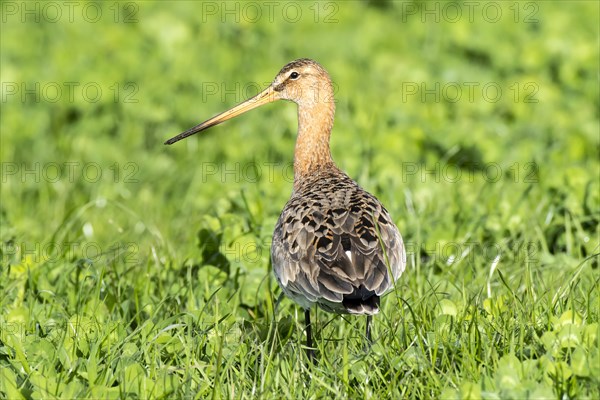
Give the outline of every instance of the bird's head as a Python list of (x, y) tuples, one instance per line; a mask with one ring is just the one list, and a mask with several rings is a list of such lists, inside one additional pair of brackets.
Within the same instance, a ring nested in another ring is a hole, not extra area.
[(292, 101), (304, 108), (310, 108), (318, 104), (330, 103), (333, 107), (333, 92), (331, 80), (327, 72), (315, 61), (308, 59), (299, 59), (289, 63), (282, 68), (273, 81), (267, 88), (255, 96), (228, 110), (168, 140), (165, 144), (171, 144), (242, 114), (260, 106), (280, 99)]

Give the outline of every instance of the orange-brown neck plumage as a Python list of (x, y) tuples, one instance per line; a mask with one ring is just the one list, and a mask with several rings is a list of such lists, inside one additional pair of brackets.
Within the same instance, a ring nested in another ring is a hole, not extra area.
[(330, 152), (330, 136), (333, 125), (335, 108), (332, 85), (327, 73), (323, 70), (322, 79), (312, 88), (305, 88), (307, 93), (303, 93), (302, 100), (298, 102), (298, 134), (295, 149), (294, 160), (295, 188), (300, 179), (321, 169), (335, 167)]

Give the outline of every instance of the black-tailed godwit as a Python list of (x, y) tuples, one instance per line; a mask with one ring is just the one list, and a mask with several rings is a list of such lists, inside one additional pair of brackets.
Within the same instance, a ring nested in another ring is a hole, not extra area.
[(283, 292), (305, 309), (308, 357), (313, 360), (310, 308), (316, 304), (328, 312), (344, 314), (367, 314), (366, 335), (370, 342), (370, 317), (379, 311), (380, 297), (392, 288), (405, 269), (406, 259), (402, 238), (388, 212), (374, 196), (364, 190), (336, 166), (330, 154), (330, 135), (333, 125), (335, 109), (331, 79), (323, 67), (311, 59), (298, 59), (284, 66), (269, 87), (254, 97), (168, 140), (165, 144), (172, 144), (184, 138), (209, 128), (257, 107), (281, 99), (295, 102), (298, 107), (298, 131), (294, 156), (294, 182), (292, 196), (283, 209), (275, 228), (271, 249), (271, 256), (274, 273)]

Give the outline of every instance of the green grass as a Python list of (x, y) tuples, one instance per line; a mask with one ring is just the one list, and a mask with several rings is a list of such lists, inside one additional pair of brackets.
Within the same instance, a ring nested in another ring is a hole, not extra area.
[[(487, 3), (478, 3), (470, 22), (466, 3), (457, 21), (445, 3), (397, 2), (303, 3), (298, 21), (282, 11), (288, 3), (277, 3), (271, 23), (266, 8), (258, 20), (225, 14), (222, 3), (179, 2), (102, 3), (102, 17), (95, 23), (80, 16), (84, 3), (77, 5), (72, 23), (65, 8), (58, 20), (39, 2), (39, 19), (18, 9), (23, 2), (4, 2), (1, 42), (2, 97), (1, 135), (0, 398), (487, 398), (600, 398), (599, 309), (600, 192), (598, 58), (598, 2), (500, 2), (502, 17), (493, 22), (480, 14)], [(304, 354), (303, 312), (286, 298), (274, 309), (280, 291), (270, 272), (269, 246), (276, 220), (291, 191), (291, 164), (296, 128), (295, 105), (273, 104), (167, 148), (162, 144), (166, 139), (253, 94), (266, 85), (286, 62), (299, 57), (315, 58), (328, 69), (336, 85), (337, 111), (331, 150), (339, 165), (385, 204), (405, 237), (409, 266), (374, 321), (374, 346), (364, 350), (364, 318), (335, 316), (318, 310), (314, 318), (318, 363), (310, 367)], [(425, 6), (440, 12), (427, 16)]]

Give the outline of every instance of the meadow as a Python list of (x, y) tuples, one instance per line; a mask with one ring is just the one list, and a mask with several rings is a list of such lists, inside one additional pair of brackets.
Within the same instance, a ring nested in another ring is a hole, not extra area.
[[(1, 3), (0, 382), (0, 398), (73, 398), (293, 398), (596, 399), (600, 397), (599, 313), (600, 187), (599, 3), (594, 1), (436, 2), (407, 1), (295, 2), (6, 2)], [(303, 312), (287, 298), (275, 305), (281, 292), (272, 276), (269, 249), (274, 225), (293, 188), (292, 158), (297, 124), (296, 107), (290, 103), (274, 103), (169, 147), (163, 141), (251, 96), (268, 85), (284, 63), (303, 57), (315, 59), (329, 71), (336, 89), (336, 118), (332, 136), (332, 155), (342, 169), (381, 200), (402, 232), (407, 251), (408, 269), (382, 302), (382, 312), (374, 318), (373, 345), (365, 349), (364, 318), (313, 312), (317, 364), (308, 364), (304, 349)]]

